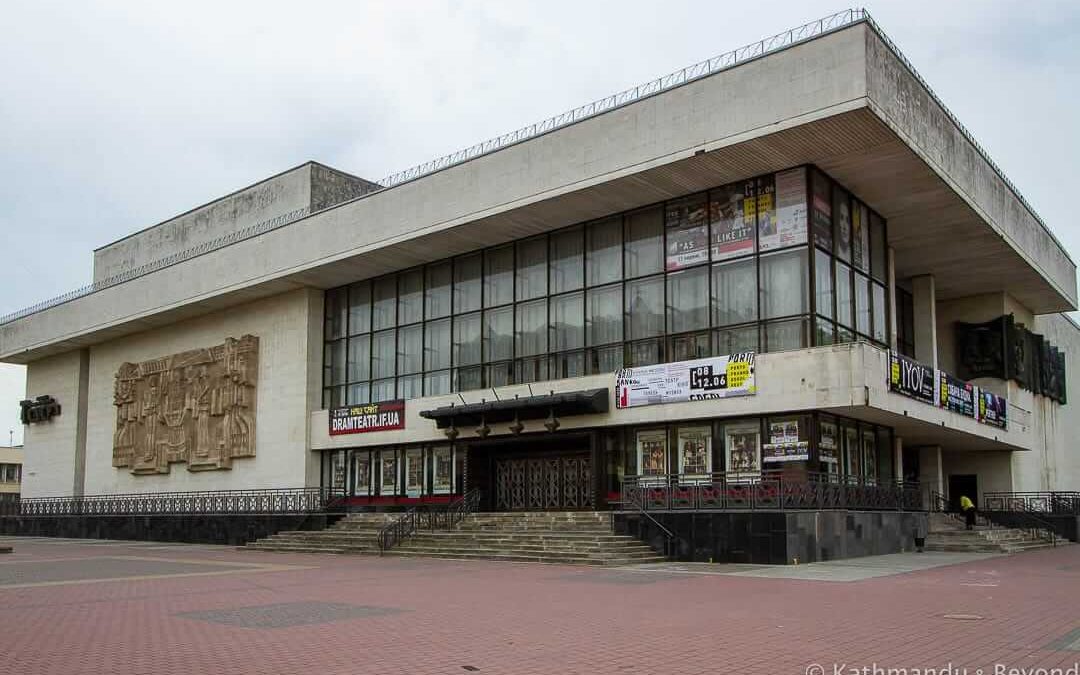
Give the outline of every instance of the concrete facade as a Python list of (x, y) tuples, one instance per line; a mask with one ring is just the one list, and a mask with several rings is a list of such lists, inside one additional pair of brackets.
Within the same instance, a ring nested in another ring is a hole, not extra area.
[[(612, 373), (408, 400), (405, 430), (330, 437), (323, 403), (323, 290), (804, 163), (814, 163), (842, 183), (888, 221), (888, 282), (914, 289), (917, 357), (948, 372), (956, 372), (955, 321), (983, 321), (1010, 313), (1066, 351), (1071, 395), (1080, 391), (1080, 329), (1059, 313), (1077, 308), (1075, 265), (1050, 232), (871, 23), (858, 23), (388, 189), (315, 163), (307, 163), (95, 251), (96, 282), (202, 244), (208, 249), (197, 256), (0, 325), (0, 360), (28, 364), (27, 396), (53, 395), (65, 406), (62, 416), (27, 427), (24, 493), (29, 496), (319, 486), (321, 450), (445, 442), (445, 436), (420, 411), (454, 403), (613, 387)], [(952, 474), (977, 474), (981, 491), (1076, 489), (1080, 484), (1080, 460), (1069, 443), (1080, 435), (1080, 415), (1007, 381), (987, 379), (975, 383), (1009, 399), (1009, 427), (1005, 431), (888, 391), (888, 353), (869, 344), (855, 343), (758, 355), (758, 394), (750, 397), (642, 407), (563, 419), (563, 431), (818, 410), (889, 427), (897, 437), (890, 456), (916, 447), (921, 481), (944, 493)], [(233, 470), (141, 476), (110, 465), (116, 414), (112, 391), (119, 366), (220, 343), (248, 333), (260, 338), (256, 457), (238, 460)], [(207, 244), (273, 218), (307, 211), (293, 223), (216, 248)], [(493, 436), (510, 435), (508, 424), (492, 425)], [(529, 421), (524, 433), (544, 431), (542, 421)], [(890, 343), (895, 344), (895, 316), (889, 316)]]

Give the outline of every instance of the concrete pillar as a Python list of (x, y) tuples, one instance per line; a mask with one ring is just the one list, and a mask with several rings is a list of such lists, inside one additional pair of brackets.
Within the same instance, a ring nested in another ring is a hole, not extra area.
[(897, 350), (897, 338), (898, 332), (897, 328), (896, 293), (895, 262), (895, 253), (893, 247), (888, 247), (887, 252), (887, 280), (888, 332), (888, 345), (890, 349)]
[(73, 467), (73, 476), (72, 495), (78, 497), (85, 496), (86, 453), (88, 401), (89, 371), (90, 353), (89, 349), (82, 349), (79, 353), (78, 393), (76, 402), (77, 410), (75, 449)]
[(936, 507), (931, 498), (932, 493), (937, 493), (947, 497), (945, 493), (945, 486), (941, 446), (927, 446), (920, 448), (920, 482), (923, 487), (925, 505), (929, 508)]
[(912, 278), (915, 350), (915, 356), (917, 360), (934, 368), (938, 368), (937, 350), (936, 293), (934, 275), (922, 275)]
[(894, 436), (893, 442), (894, 464), (894, 476), (897, 482), (903, 482), (904, 478), (903, 451), (903, 442), (902, 438), (898, 436)]

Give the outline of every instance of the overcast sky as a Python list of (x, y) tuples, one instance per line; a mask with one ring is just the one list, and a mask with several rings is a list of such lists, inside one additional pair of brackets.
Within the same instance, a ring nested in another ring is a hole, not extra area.
[[(89, 283), (93, 249), (311, 158), (373, 180), (845, 8), (836, 3), (778, 0), (766, 3), (700, 2), (566, 2), (408, 3), (186, 2), (166, 6), (143, 2), (62, 3), (41, 1), (5, 4), (0, 56), (4, 81), (0, 105), (0, 230), (3, 234), (0, 315)], [(1017, 186), (1078, 260), (1080, 240), (1071, 212), (1080, 142), (1077, 74), (1080, 70), (1080, 2), (975, 2), (906, 0), (868, 4), (869, 11)], [(21, 438), (16, 406), (24, 391), (22, 368), (0, 365), (0, 444), (7, 444), (9, 427)]]

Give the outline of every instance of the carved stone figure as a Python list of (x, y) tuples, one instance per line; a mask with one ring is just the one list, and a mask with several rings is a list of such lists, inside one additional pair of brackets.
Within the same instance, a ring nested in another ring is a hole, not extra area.
[(255, 457), (255, 413), (259, 339), (246, 334), (239, 339), (227, 338), (224, 344), (184, 352), (139, 363), (123, 363), (115, 376), (114, 401), (116, 412), (113, 452), (113, 467), (129, 467), (133, 474), (168, 474), (172, 463), (185, 462), (189, 471), (231, 469), (234, 457)]

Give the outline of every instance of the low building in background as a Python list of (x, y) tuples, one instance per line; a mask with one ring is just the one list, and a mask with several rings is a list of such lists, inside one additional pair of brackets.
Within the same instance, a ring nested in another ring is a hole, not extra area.
[(23, 452), (23, 446), (14, 446), (10, 447), (0, 447), (0, 495), (19, 495), (21, 491), (22, 478)]
[(721, 510), (768, 497), (747, 487), (777, 481), (814, 487), (818, 508), (870, 509), (967, 496), (979, 504), (1080, 487), (1079, 419), (1066, 407), (1080, 368), (1080, 330), (1064, 313), (1077, 309), (1075, 264), (1047, 226), (874, 23), (858, 10), (831, 17), (380, 182), (369, 182), (311, 162), (96, 250), (93, 286), (1, 320), (0, 360), (28, 365), (25, 497), (307, 487), (333, 488), (357, 508), (394, 508), (444, 502), (477, 488), (485, 510), (599, 509), (631, 503), (635, 508)]

